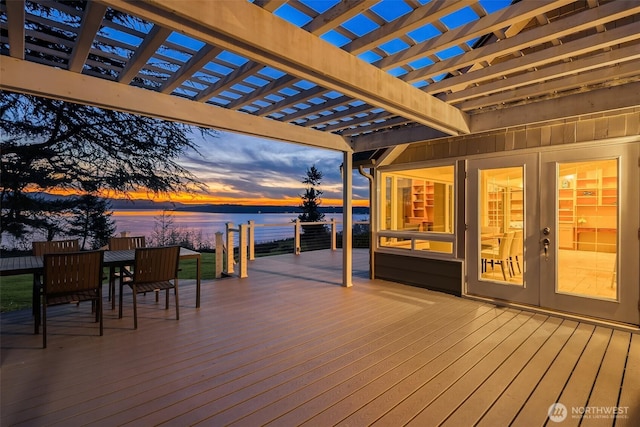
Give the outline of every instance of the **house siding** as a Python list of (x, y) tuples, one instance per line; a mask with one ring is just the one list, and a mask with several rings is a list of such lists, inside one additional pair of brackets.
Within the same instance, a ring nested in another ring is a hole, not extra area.
[(541, 125), (531, 125), (489, 133), (461, 136), (416, 143), (409, 146), (393, 163), (394, 165), (455, 157), (462, 157), (481, 154), (516, 151), (522, 149), (531, 149), (570, 144), (596, 141), (606, 139), (640, 135), (640, 109), (632, 109), (625, 112), (593, 115), (585, 117), (548, 123)]
[(382, 279), (410, 285), (431, 290), (439, 291), (458, 296), (462, 296), (462, 285), (463, 263), (459, 261), (438, 260), (377, 252), (375, 256), (376, 267), (375, 272), (376, 279)]

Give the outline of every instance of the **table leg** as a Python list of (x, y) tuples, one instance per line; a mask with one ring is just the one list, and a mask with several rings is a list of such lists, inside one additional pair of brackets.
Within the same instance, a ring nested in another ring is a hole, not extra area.
[(196, 301), (196, 308), (199, 308), (200, 306), (201, 283), (201, 256), (197, 256), (196, 259), (196, 270), (197, 280)]

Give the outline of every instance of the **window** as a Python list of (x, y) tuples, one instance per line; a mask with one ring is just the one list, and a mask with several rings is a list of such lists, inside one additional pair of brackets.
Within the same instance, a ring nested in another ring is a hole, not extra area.
[(413, 251), (426, 251), (453, 254), (454, 212), (454, 185), (455, 169), (453, 165), (442, 166), (381, 173), (380, 200), (379, 246), (397, 249), (407, 249)]

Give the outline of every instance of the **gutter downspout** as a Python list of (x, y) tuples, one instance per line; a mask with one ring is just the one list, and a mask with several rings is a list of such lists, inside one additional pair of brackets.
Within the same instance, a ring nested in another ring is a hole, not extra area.
[(361, 175), (368, 179), (369, 183), (370, 218), (370, 222), (369, 239), (370, 243), (369, 252), (369, 261), (370, 265), (369, 270), (369, 279), (373, 280), (375, 278), (374, 247), (375, 241), (374, 239), (375, 235), (374, 230), (376, 222), (375, 218), (376, 206), (374, 202), (374, 167), (370, 168), (369, 173), (365, 172), (363, 166), (359, 164), (358, 170)]

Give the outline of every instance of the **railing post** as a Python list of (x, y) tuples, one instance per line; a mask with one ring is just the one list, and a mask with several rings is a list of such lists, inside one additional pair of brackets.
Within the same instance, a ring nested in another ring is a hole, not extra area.
[(226, 232), (227, 242), (226, 247), (227, 251), (226, 264), (226, 273), (230, 275), (234, 273), (234, 263), (233, 230), (233, 223), (226, 223)]
[(223, 232), (216, 232), (215, 235), (215, 278), (218, 279), (222, 277), (222, 274), (224, 262), (224, 255)]
[(331, 218), (331, 250), (336, 252), (337, 248), (337, 231), (336, 220), (335, 218)]
[(300, 241), (301, 227), (299, 219), (296, 219), (294, 229), (294, 253), (299, 256), (301, 252)]
[(249, 236), (248, 234), (249, 254), (249, 260), (255, 260), (255, 221), (253, 220), (249, 220), (248, 222), (249, 228), (248, 226), (248, 230)]
[(247, 266), (248, 261), (247, 256), (247, 230), (248, 224), (240, 224), (239, 229), (239, 276), (240, 278), (244, 278), (248, 277)]

